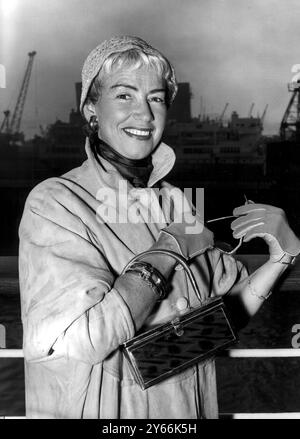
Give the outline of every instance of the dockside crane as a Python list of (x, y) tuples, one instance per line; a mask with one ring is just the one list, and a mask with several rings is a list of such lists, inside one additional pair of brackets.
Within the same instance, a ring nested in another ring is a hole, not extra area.
[(4, 133), (8, 134), (9, 132), (10, 115), (10, 111), (9, 110), (5, 110), (7, 111), (4, 111), (4, 118), (0, 128), (0, 133)]
[(248, 115), (249, 118), (252, 117), (252, 112), (255, 104), (253, 103), (252, 102)]
[(263, 125), (266, 114), (268, 108), (268, 104), (267, 104), (264, 109), (264, 110), (260, 119), (261, 120), (261, 124)]
[(20, 129), (23, 112), (30, 79), (34, 58), (36, 51), (28, 52), (29, 59), (22, 82), (16, 105), (11, 119), (10, 118), (10, 110), (3, 111), (5, 116), (0, 128), (0, 133), (4, 132), (11, 135), (16, 141), (20, 135)]
[(296, 82), (288, 83), (288, 91), (292, 93), (292, 95), (289, 102), (281, 122), (280, 129), (280, 136), (282, 140), (300, 140), (300, 79)]
[(219, 121), (221, 125), (223, 123), (223, 119), (226, 111), (229, 105), (229, 103), (226, 103), (224, 108), (219, 118)]
[(257, 118), (258, 119), (262, 130), (263, 131), (264, 122), (266, 114), (268, 108), (268, 104), (267, 104), (264, 109), (261, 118), (258, 113)]

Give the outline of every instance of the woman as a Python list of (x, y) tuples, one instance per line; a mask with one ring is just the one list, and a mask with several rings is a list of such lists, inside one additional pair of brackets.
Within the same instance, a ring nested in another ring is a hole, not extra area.
[[(39, 184), (28, 197), (20, 227), (20, 280), (26, 374), (26, 408), (28, 417), (77, 418), (217, 418), (217, 404), (214, 361), (208, 360), (146, 390), (141, 390), (133, 378), (128, 364), (119, 347), (135, 335), (139, 329), (164, 321), (170, 314), (198, 306), (197, 298), (190, 292), (184, 270), (175, 269), (176, 261), (170, 256), (148, 254), (142, 257), (135, 269), (122, 272), (127, 263), (136, 255), (150, 249), (167, 249), (193, 259), (191, 265), (204, 301), (218, 295), (226, 295), (227, 304), (251, 316), (258, 310), (275, 282), (299, 251), (299, 241), (289, 227), (283, 212), (270, 206), (251, 204), (234, 209), (233, 235), (248, 240), (260, 235), (270, 246), (270, 260), (250, 276), (236, 260), (214, 248), (212, 233), (204, 227), (197, 215), (193, 216), (187, 200), (177, 203), (181, 193), (163, 181), (175, 162), (174, 151), (161, 142), (167, 111), (177, 91), (174, 69), (161, 53), (139, 38), (126, 36), (111, 38), (93, 50), (87, 58), (83, 67), (81, 109), (91, 128), (86, 144), (87, 160), (79, 167), (58, 178), (53, 178)], [(151, 203), (145, 200), (144, 194), (150, 194)], [(157, 197), (158, 189), (161, 203), (153, 202)]]

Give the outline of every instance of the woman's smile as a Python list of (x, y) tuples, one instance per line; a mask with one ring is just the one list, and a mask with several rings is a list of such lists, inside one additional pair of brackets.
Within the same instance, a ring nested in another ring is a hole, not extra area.
[(150, 139), (152, 135), (152, 131), (151, 129), (143, 128), (123, 128), (124, 131), (128, 136), (133, 137), (139, 140), (148, 140)]

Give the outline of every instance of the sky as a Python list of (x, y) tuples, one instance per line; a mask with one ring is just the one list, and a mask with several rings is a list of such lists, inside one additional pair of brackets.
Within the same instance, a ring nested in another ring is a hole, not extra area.
[(203, 111), (207, 114), (220, 114), (228, 102), (227, 117), (234, 111), (245, 117), (254, 103), (252, 115), (261, 114), (268, 103), (264, 134), (277, 134), (281, 120), (290, 98), (287, 86), (295, 74), (291, 70), (293, 66), (300, 63), (300, 0), (51, 0), (0, 0), (0, 62), (6, 69), (6, 88), (0, 88), (0, 123), (5, 109), (14, 109), (28, 60), (28, 52), (36, 50), (31, 78), (24, 110), (21, 128), (28, 138), (40, 132), (40, 127), (54, 122), (59, 119), (67, 122), (70, 110), (76, 106), (74, 83), (80, 81), (82, 64), (90, 51), (104, 40), (114, 35), (128, 34), (140, 36), (163, 52), (175, 67), (179, 82), (189, 82), (192, 90), (192, 115), (196, 116)]

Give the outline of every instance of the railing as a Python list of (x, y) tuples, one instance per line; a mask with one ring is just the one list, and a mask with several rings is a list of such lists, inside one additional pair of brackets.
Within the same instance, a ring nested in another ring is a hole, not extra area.
[[(222, 357), (235, 358), (300, 358), (300, 349), (291, 348), (269, 349), (239, 349), (233, 348), (222, 353)], [(7, 288), (12, 290), (16, 288), (18, 284), (17, 273), (17, 258), (0, 258), (0, 293), (7, 290)], [(300, 412), (260, 413), (221, 413), (220, 418), (243, 419), (296, 419), (300, 419)], [(300, 261), (298, 260), (292, 270), (289, 270), (280, 281), (278, 288), (282, 291), (295, 291), (300, 290)], [(238, 258), (246, 263), (251, 273), (254, 270), (264, 262), (268, 257), (264, 255), (242, 255)], [(0, 358), (24, 358), (22, 349), (0, 349)], [(22, 417), (12, 417), (0, 416), (0, 418), (24, 418)]]
[(3, 348), (1, 349), (0, 350), (0, 358), (24, 358), (23, 350), (21, 349), (9, 349)]

